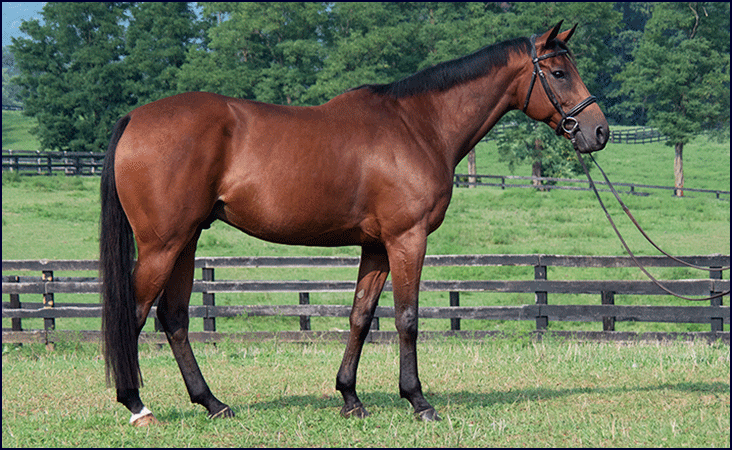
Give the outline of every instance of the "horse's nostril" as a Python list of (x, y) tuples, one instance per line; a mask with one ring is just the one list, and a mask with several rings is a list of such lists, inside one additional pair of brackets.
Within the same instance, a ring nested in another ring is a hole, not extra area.
[(609, 132), (608, 134), (607, 130), (602, 126), (598, 126), (596, 129), (596, 134), (597, 142), (601, 144), (605, 144), (607, 141)]

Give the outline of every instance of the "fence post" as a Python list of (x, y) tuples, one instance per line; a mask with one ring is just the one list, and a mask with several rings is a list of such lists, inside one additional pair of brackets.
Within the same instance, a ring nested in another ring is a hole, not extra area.
[[(449, 293), (449, 301), (451, 307), (455, 306), (455, 307), (459, 306), (459, 292), (451, 291)], [(455, 331), (460, 329), (460, 318), (451, 318), (451, 330)]]
[[(21, 304), (19, 298), (19, 294), (9, 294), (10, 300), (10, 308), (14, 308), (19, 309), (21, 308)], [(22, 331), (21, 318), (11, 318), (11, 327), (12, 331)], [(20, 276), (13, 276), (12, 281), (15, 282), (19, 282)]]
[[(547, 280), (547, 266), (543, 265), (534, 266), (535, 280)], [(548, 316), (536, 316), (536, 327), (537, 331), (543, 331), (547, 329), (548, 325)], [(535, 291), (535, 304), (540, 305), (546, 305), (548, 299), (546, 291)]]
[[(55, 318), (44, 318), (44, 329), (46, 332), (46, 348), (53, 350), (53, 342), (49, 341), (48, 336), (48, 331), (51, 331), (55, 329)], [(43, 297), (43, 305), (44, 309), (54, 308), (54, 294), (44, 292)], [(42, 280), (45, 282), (53, 282), (53, 271), (48, 270), (44, 270), (42, 273)]]
[[(204, 331), (209, 331), (213, 332), (217, 330), (216, 329), (215, 317), (204, 317), (203, 322), (203, 327)], [(202, 302), (204, 306), (215, 306), (215, 294), (204, 291), (202, 294)], [(215, 281), (214, 268), (210, 268), (204, 267), (202, 270), (202, 281)]]
[[(614, 305), (614, 298), (615, 292), (611, 291), (601, 291), (601, 304), (606, 305)], [(603, 331), (615, 331), (615, 316), (605, 316), (602, 318), (603, 322)]]
[[(305, 315), (300, 316), (300, 331), (310, 331), (310, 317)], [(299, 305), (310, 305), (309, 298), (309, 292), (300, 292), (299, 295)]]
[[(723, 331), (723, 317), (717, 318), (710, 318), (712, 332), (719, 332)], [(722, 270), (710, 270), (710, 279), (722, 279)], [(722, 306), (722, 296), (718, 296), (720, 297), (712, 298), (710, 301), (711, 306)], [(710, 294), (713, 295), (720, 294), (720, 292), (711, 291)], [(722, 267), (710, 267), (710, 269), (719, 269)]]

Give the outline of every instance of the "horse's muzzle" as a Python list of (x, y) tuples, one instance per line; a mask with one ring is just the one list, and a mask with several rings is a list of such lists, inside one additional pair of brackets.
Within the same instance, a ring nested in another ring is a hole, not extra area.
[(570, 136), (570, 138), (575, 148), (582, 153), (590, 153), (601, 150), (605, 147), (609, 138), (609, 127), (605, 124), (595, 126), (594, 132), (585, 133), (584, 129), (580, 128)]

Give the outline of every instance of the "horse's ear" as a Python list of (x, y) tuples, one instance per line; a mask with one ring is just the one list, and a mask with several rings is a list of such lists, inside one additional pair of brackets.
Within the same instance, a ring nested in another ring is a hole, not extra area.
[[(563, 20), (561, 20), (553, 29), (546, 33), (545, 32), (546, 39), (543, 41), (546, 43), (553, 41), (557, 36), (559, 32), (559, 30), (563, 22)], [(548, 32), (548, 37), (547, 35)]]
[(561, 40), (566, 43), (567, 43), (576, 30), (578, 24), (576, 22), (575, 25), (569, 30), (562, 33), (558, 34), (557, 38)]

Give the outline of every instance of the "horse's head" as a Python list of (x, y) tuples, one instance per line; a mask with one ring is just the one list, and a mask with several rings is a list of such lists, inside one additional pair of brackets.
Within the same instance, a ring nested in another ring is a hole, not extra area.
[(535, 35), (531, 37), (531, 58), (527, 63), (528, 70), (524, 72), (526, 80), (521, 82), (519, 93), (524, 98), (523, 111), (533, 119), (545, 122), (556, 130), (557, 135), (563, 135), (571, 140), (576, 149), (583, 153), (590, 153), (605, 148), (609, 135), (609, 127), (604, 115), (595, 101), (595, 97), (589, 93), (579, 74), (566, 44), (574, 32), (576, 27), (561, 33), (559, 31), (562, 21), (553, 28), (540, 36)]

